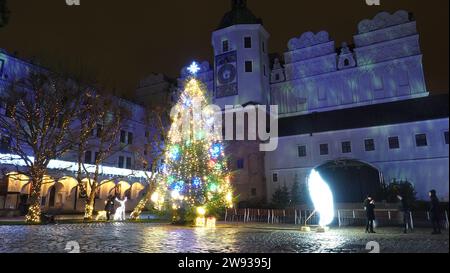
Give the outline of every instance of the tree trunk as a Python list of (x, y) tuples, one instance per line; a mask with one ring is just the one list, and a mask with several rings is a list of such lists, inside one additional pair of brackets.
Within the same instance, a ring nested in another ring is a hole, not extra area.
[(30, 204), (26, 218), (26, 222), (32, 224), (36, 224), (41, 222), (41, 189), (43, 178), (44, 172), (38, 168), (32, 166), (30, 173), (31, 179), (30, 200)]
[(155, 191), (156, 189), (156, 183), (150, 183), (148, 190), (141, 200), (139, 202), (130, 215), (131, 220), (137, 220), (141, 214), (147, 203), (150, 201), (151, 197)]
[(96, 191), (97, 186), (95, 182), (92, 186), (91, 191), (88, 196), (86, 200), (85, 208), (85, 212), (84, 219), (87, 220), (92, 220), (93, 218), (94, 207)]

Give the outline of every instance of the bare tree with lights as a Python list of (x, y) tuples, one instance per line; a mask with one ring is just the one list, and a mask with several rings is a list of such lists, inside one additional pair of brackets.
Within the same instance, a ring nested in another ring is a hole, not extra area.
[(167, 109), (160, 107), (156, 107), (147, 111), (146, 121), (150, 129), (146, 134), (146, 138), (148, 139), (148, 143), (144, 143), (145, 147), (140, 147), (135, 150), (135, 153), (139, 159), (143, 164), (147, 182), (147, 185), (145, 194), (138, 203), (132, 212), (130, 216), (132, 220), (137, 220), (153, 196), (162, 177), (160, 172), (161, 170), (161, 162), (164, 157), (165, 151), (165, 143), (167, 138), (168, 118)]
[(79, 105), (85, 92), (84, 87), (73, 80), (57, 74), (46, 72), (31, 72), (28, 76), (13, 82), (3, 91), (2, 98), (6, 106), (5, 115), (0, 115), (0, 130), (10, 138), (10, 149), (14, 157), (24, 162), (26, 167), (24, 172), (31, 180), (30, 204), (26, 218), (27, 223), (39, 223), (41, 219), (41, 189), (48, 166), (51, 160), (59, 158), (71, 149), (72, 145), (70, 137), (76, 129), (76, 118), (80, 112)]
[[(127, 109), (120, 104), (120, 99), (111, 96), (105, 95), (92, 94), (89, 100), (82, 106), (85, 111), (77, 117), (80, 124), (79, 131), (74, 135), (75, 145), (77, 153), (77, 161), (78, 165), (77, 178), (81, 193), (86, 196), (84, 219), (89, 220), (93, 219), (94, 206), (96, 195), (102, 184), (110, 181), (100, 181), (101, 174), (101, 167), (107, 159), (116, 153), (123, 150), (127, 144), (120, 143), (119, 139), (122, 123), (129, 117), (130, 113)], [(95, 150), (94, 162), (85, 162), (85, 153), (90, 150)], [(86, 168), (88, 163), (95, 166), (92, 168)]]

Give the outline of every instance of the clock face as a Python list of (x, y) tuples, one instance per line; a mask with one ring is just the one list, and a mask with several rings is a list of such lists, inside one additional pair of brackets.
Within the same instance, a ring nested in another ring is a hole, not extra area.
[(228, 84), (234, 82), (236, 78), (236, 68), (234, 65), (230, 64), (226, 64), (222, 66), (221, 66), (218, 71), (218, 80), (220, 84)]

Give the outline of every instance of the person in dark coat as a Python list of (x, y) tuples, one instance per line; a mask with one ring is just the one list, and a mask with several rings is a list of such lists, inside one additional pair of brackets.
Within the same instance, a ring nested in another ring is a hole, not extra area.
[(107, 199), (105, 205), (105, 209), (108, 222), (109, 220), (114, 208), (114, 201), (112, 196), (110, 195)]
[(401, 211), (403, 215), (403, 225), (404, 231), (402, 231), (406, 234), (408, 230), (412, 231), (411, 220), (410, 215), (411, 209), (410, 211), (410, 206), (408, 200), (404, 197), (398, 194), (397, 197), (397, 198), (399, 201), (399, 211)]
[(375, 233), (374, 229), (375, 213), (375, 202), (371, 195), (368, 195), (365, 201), (364, 202), (364, 210), (365, 208), (367, 218), (366, 233)]
[(432, 234), (441, 234), (440, 215), (441, 217), (440, 204), (438, 197), (437, 199), (436, 191), (432, 189), (429, 193), (430, 201), (430, 205), (429, 209), (430, 219), (432, 223), (433, 227), (433, 231)]

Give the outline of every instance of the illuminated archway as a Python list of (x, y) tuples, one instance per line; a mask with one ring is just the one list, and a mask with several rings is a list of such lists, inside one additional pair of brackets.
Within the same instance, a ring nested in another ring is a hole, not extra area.
[(129, 190), (131, 189), (131, 185), (128, 182), (124, 181), (120, 181), (117, 185), (118, 194), (122, 200), (126, 195), (129, 198), (131, 198), (131, 195)]
[(107, 199), (109, 195), (115, 195), (115, 190), (116, 184), (111, 180), (105, 180), (100, 183), (99, 194), (98, 198), (105, 200)]
[(355, 159), (340, 159), (328, 161), (314, 168), (314, 169), (318, 171), (323, 179), (327, 182), (332, 192), (336, 203), (361, 203), (369, 193), (375, 196), (380, 193), (381, 188), (382, 176), (379, 170), (371, 164)]
[(131, 188), (131, 199), (138, 199), (143, 190), (144, 190), (145, 186), (138, 182), (134, 182)]

